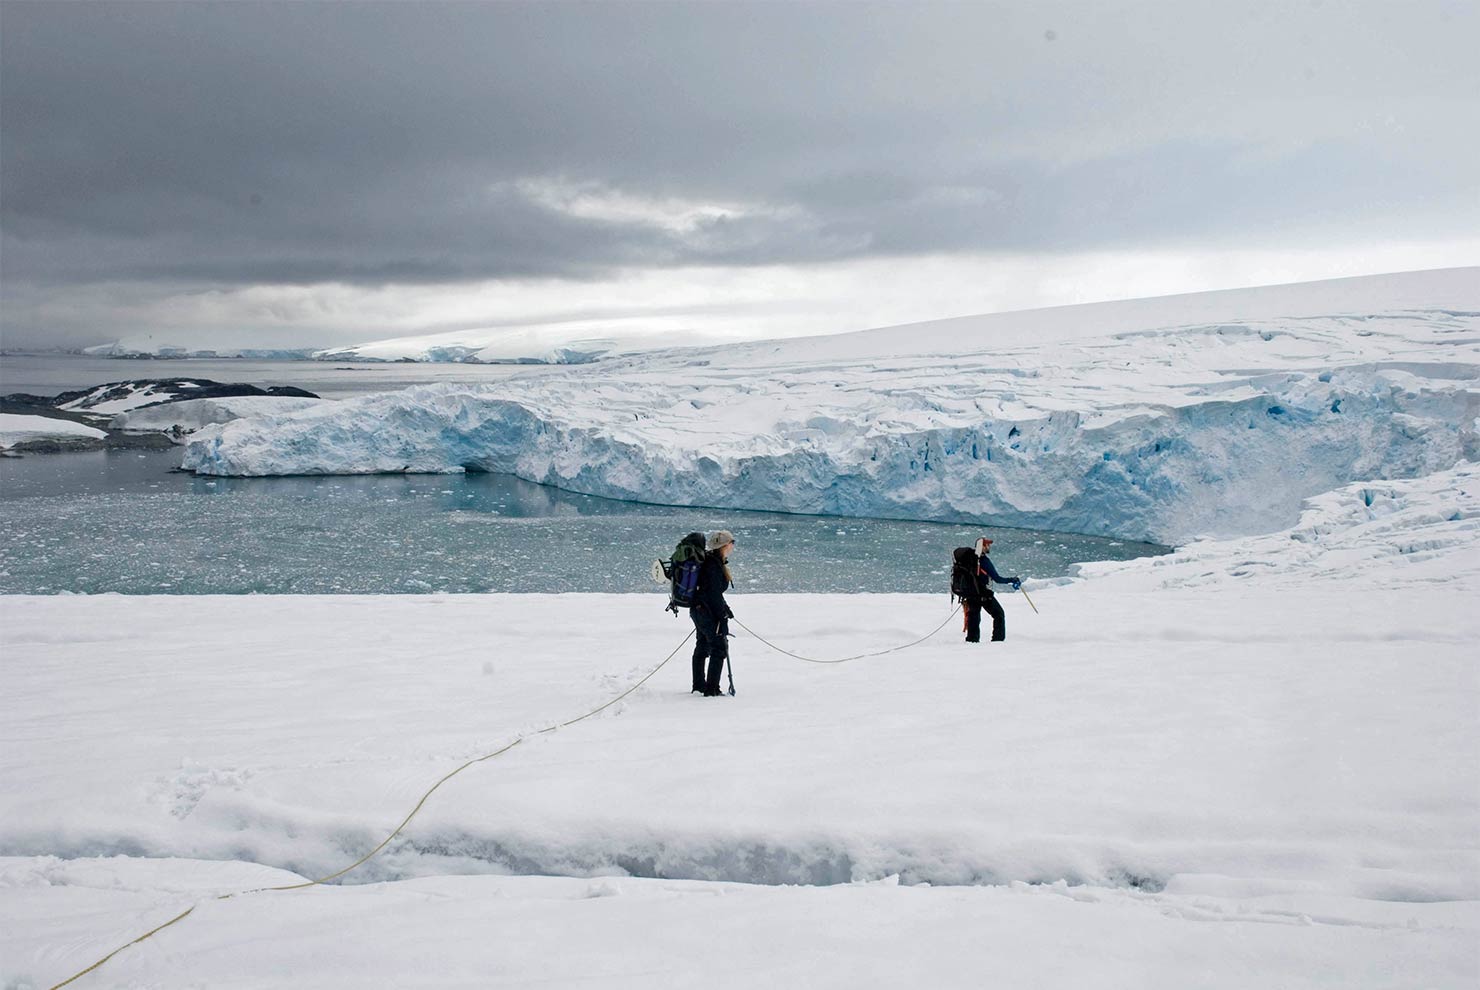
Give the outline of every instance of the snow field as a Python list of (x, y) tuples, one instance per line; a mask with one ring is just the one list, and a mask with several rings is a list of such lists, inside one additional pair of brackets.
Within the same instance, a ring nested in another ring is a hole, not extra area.
[[(753, 640), (736, 640), (737, 702), (691, 700), (679, 661), (622, 704), (618, 714), (539, 738), (448, 783), (397, 845), (358, 871), (362, 880), (450, 872), (619, 873), (759, 882), (830, 883), (889, 876), (934, 883), (1085, 882), (1158, 888), (1184, 872), (1308, 881), (1349, 895), (1407, 900), (1475, 897), (1475, 879), (1461, 871), (1470, 804), (1434, 804), (1465, 773), (1465, 669), (1454, 634), (1427, 635), (1418, 618), (1455, 605), (1442, 595), (1429, 614), (1421, 596), (1398, 597), (1405, 622), (1354, 635), (1339, 596), (1307, 603), (1340, 619), (1301, 633), (1267, 631), (1245, 646), (1230, 630), (1201, 634), (1220, 596), (1188, 592), (1167, 603), (1176, 613), (1144, 631), (1134, 596), (1102, 595), (1131, 621), (1072, 622), (1070, 592), (1044, 591), (1057, 631), (1033, 631), (1020, 603), (1012, 612), (1019, 644), (995, 657), (945, 638), (910, 655), (828, 670), (765, 654)], [(673, 648), (653, 633), (658, 603), (641, 596), (581, 596), (586, 615), (648, 654), (601, 658), (596, 635), (577, 632), (521, 661), (520, 647), (567, 622), (572, 601), (519, 599), (502, 608), (484, 599), (284, 599), (244, 617), (278, 636), (233, 631), (228, 672), (212, 664), (180, 675), (179, 664), (220, 652), (207, 637), (174, 628), (169, 646), (148, 632), (176, 603), (125, 598), (138, 618), (106, 617), (151, 653), (97, 665), (93, 691), (40, 664), (20, 700), (71, 696), (20, 737), (21, 765), (11, 765), (4, 852), (244, 858), (322, 876), (374, 845), (442, 772), (530, 730), (586, 711), (618, 692)], [(788, 600), (746, 596), (743, 617), (787, 642), (806, 642), (833, 654), (906, 639), (938, 603), (912, 596), (807, 601), (812, 619), (788, 616)], [(405, 634), (435, 628), (478, 647), (439, 647), (436, 665)], [(1238, 605), (1252, 615), (1279, 614), (1279, 594), (1249, 594)], [(328, 606), (341, 616), (316, 635), (301, 624), (304, 610)], [(244, 603), (210, 598), (194, 611), (215, 621)], [(375, 657), (372, 673), (330, 658), (344, 650)], [(1380, 868), (1366, 869), (1359, 835), (1384, 847)], [(106, 720), (93, 717), (102, 692), (127, 710)], [(47, 648), (20, 636), (14, 649), (45, 657)], [(847, 630), (867, 610), (875, 636)], [(64, 599), (19, 599), (22, 609), (61, 603)], [(1416, 738), (1394, 744), (1393, 727), (1407, 726)], [(1431, 813), (1393, 815), (1420, 804)]]
[[(949, 631), (910, 652), (826, 668), (783, 658), (743, 635), (734, 641), (737, 698), (690, 698), (684, 656), (604, 715), (529, 741), (448, 781), (394, 844), (338, 887), (218, 901), (110, 964), (109, 980), (254, 985), (311, 974), (317, 984), (438, 983), (690, 985), (702, 971), (723, 985), (916, 982), (969, 987), (995, 977), (1026, 985), (1471, 986), (1480, 974), (1480, 765), (1476, 712), (1477, 468), (1469, 465), (1424, 480), (1347, 488), (1311, 502), (1296, 529), (1260, 539), (1198, 544), (1169, 558), (1087, 568), (1088, 578), (1030, 589), (1043, 614), (1008, 594), (1009, 642), (968, 647)], [(552, 595), (382, 598), (0, 598), (8, 701), (0, 801), (0, 979), (18, 985), (59, 980), (215, 889), (261, 885), (271, 867), (310, 877), (338, 869), (376, 844), (441, 774), (524, 733), (594, 708), (647, 672), (689, 630), (652, 596)], [(937, 624), (946, 596), (734, 596), (738, 617), (781, 645), (824, 658), (905, 642)]]

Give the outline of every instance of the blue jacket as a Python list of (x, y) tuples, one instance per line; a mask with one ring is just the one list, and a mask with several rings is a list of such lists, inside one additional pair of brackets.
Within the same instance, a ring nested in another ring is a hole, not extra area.
[[(979, 564), (976, 578), (976, 582), (983, 598), (992, 594), (990, 587), (991, 582), (1002, 584), (1014, 584), (1018, 579), (1014, 577), (1003, 577), (998, 573), (988, 555), (983, 554), (978, 557)], [(983, 582), (983, 578), (989, 579)]]

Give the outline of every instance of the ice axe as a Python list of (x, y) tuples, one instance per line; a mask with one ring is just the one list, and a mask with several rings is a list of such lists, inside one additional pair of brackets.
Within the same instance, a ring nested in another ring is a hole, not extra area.
[(1034, 612), (1038, 615), (1038, 611), (1025, 590), (1020, 585), (1016, 588), (1024, 597)]

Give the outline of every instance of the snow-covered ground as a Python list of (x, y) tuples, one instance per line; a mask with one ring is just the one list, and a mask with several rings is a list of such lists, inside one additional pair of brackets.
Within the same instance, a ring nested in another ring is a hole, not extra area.
[[(435, 793), (399, 839), (336, 887), (209, 898), (337, 870), (374, 846), (442, 774), (530, 732), (595, 708), (649, 671), (688, 631), (651, 596), (0, 598), (7, 706), (0, 743), (0, 982), (47, 986), (196, 903), (191, 916), (108, 963), (92, 985), (252, 985), (751, 986), (1473, 986), (1480, 977), (1480, 696), (1474, 647), (1480, 639), (1480, 468), (1467, 464), (1420, 479), (1355, 485), (1312, 501), (1294, 529), (1258, 538), (1198, 543), (1170, 557), (1087, 568), (1084, 578), (1029, 587), (1041, 614), (1010, 594), (1008, 642), (967, 647), (951, 629), (909, 651), (830, 667), (792, 661), (743, 634), (734, 643), (737, 698), (691, 698), (684, 655), (615, 707), (463, 771)], [(946, 618), (946, 597), (734, 595), (738, 619), (790, 650), (828, 658), (909, 641)]]
[(8, 448), (20, 443), (39, 440), (101, 439), (107, 436), (106, 432), (74, 421), (32, 415), (0, 413), (0, 449)]
[(232, 396), (218, 398), (188, 399), (154, 404), (117, 414), (109, 424), (112, 429), (147, 431), (164, 431), (176, 428), (187, 431), (195, 431), (207, 425), (224, 423), (247, 417), (270, 417), (302, 411), (319, 405), (322, 400), (283, 396)]
[[(1480, 268), (982, 317), (845, 335), (662, 352), (484, 386), (432, 384), (268, 422), (245, 421), (205, 430), (187, 447), (185, 466), (205, 474), (252, 475), (494, 470), (588, 494), (653, 502), (899, 518), (958, 519), (1177, 543), (1202, 535), (1227, 536), (1266, 531), (1293, 523), (1302, 498), (1363, 478), (1414, 477), (1480, 456)], [(1256, 319), (1236, 314), (1293, 313)]]

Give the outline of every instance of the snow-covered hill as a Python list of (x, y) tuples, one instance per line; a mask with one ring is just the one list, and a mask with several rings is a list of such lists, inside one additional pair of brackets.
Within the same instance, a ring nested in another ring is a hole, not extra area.
[(1302, 498), (1360, 479), (1414, 477), (1480, 456), (1480, 269), (1459, 269), (991, 316), (836, 336), (662, 352), (485, 386), (435, 385), (358, 399), (266, 424), (246, 421), (204, 431), (187, 449), (184, 465), (204, 474), (238, 475), (498, 471), (584, 493), (653, 502), (890, 517), (983, 521), (1179, 543), (1196, 536), (1263, 532), (1293, 522)]
[(291, 386), (272, 386), (265, 389), (254, 385), (239, 383), (223, 383), (201, 378), (178, 377), (174, 378), (142, 379), (114, 382), (51, 396), (14, 395), (5, 398), (25, 400), (33, 404), (50, 406), (63, 411), (77, 413), (104, 419), (152, 406), (206, 398), (255, 397), (317, 399), (313, 393)]
[[(1236, 319), (1327, 314), (1338, 311), (1424, 308), (1453, 286), (1452, 273), (1434, 271), (1200, 293), (941, 320), (907, 327), (913, 342), (953, 352), (961, 334), (988, 335), (1000, 342), (1040, 342), (1083, 334), (1101, 334), (1121, 330)], [(321, 360), (575, 364), (685, 346), (704, 346), (741, 342), (689, 331), (609, 333), (601, 324), (574, 322), (523, 328), (489, 327), (404, 336), (317, 351), (311, 356)], [(832, 337), (822, 351), (837, 355), (840, 349), (862, 356), (875, 343), (894, 348), (897, 327)]]

